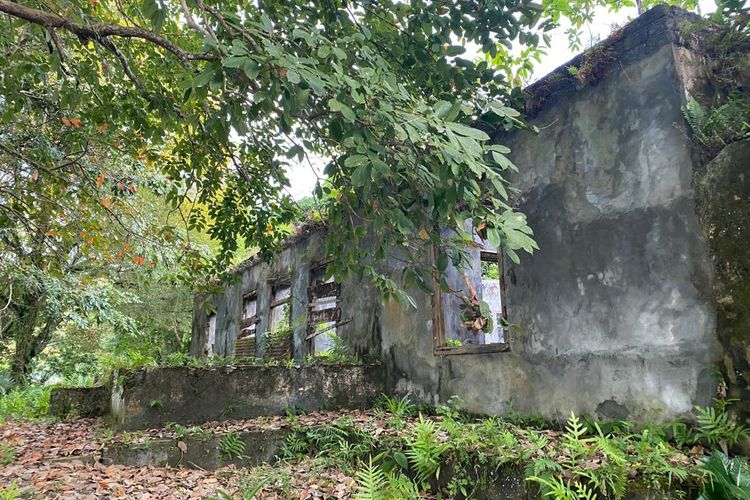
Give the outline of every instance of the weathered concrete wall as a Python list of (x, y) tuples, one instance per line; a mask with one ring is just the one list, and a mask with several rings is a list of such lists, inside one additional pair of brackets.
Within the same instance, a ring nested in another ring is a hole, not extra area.
[[(409, 310), (398, 303), (381, 303), (377, 294), (352, 277), (342, 284), (342, 316), (354, 319), (340, 330), (344, 339), (361, 351), (377, 346), (382, 354), (390, 389), (437, 404), (459, 395), (470, 412), (501, 415), (511, 403), (515, 410), (563, 419), (572, 411), (610, 419), (661, 420), (688, 415), (696, 404), (707, 405), (717, 388), (711, 372), (721, 354), (716, 337), (717, 317), (713, 286), (714, 260), (723, 258), (717, 246), (709, 243), (703, 231), (712, 215), (699, 220), (693, 179), (697, 167), (681, 111), (692, 79), (690, 53), (678, 45), (677, 29), (687, 14), (674, 8), (657, 7), (621, 30), (607, 41), (570, 62), (580, 69), (575, 77), (565, 66), (529, 88), (528, 115), (540, 133), (520, 132), (494, 139), (509, 146), (520, 171), (512, 181), (521, 191), (517, 205), (527, 216), (541, 250), (516, 265), (506, 262), (507, 306), (510, 323), (511, 352), (440, 356), (433, 354), (433, 299), (412, 289), (418, 307)], [(253, 264), (265, 277), (275, 265), (292, 273), (300, 295), (311, 263), (322, 258), (318, 236), (294, 241), (272, 264)], [(719, 327), (728, 330), (736, 324), (737, 316), (719, 314)], [(745, 353), (724, 357), (744, 371)], [(395, 278), (401, 275), (401, 265), (393, 261), (385, 269)], [(710, 185), (724, 201), (723, 185), (717, 181)], [(736, 233), (736, 251), (746, 235)], [(297, 358), (306, 352), (304, 345), (294, 351)]]
[[(308, 289), (311, 271), (324, 260), (321, 232), (313, 231), (294, 239), (270, 262), (251, 260), (238, 266), (235, 273), (236, 279), (227, 285), (222, 292), (211, 297), (199, 296), (195, 299), (191, 353), (194, 357), (202, 357), (208, 328), (206, 312), (209, 308), (217, 313), (217, 327), (214, 353), (228, 358), (232, 355), (241, 316), (242, 296), (252, 292), (257, 292), (259, 322), (256, 328), (258, 339), (258, 357), (264, 357), (265, 335), (269, 328), (268, 320), (274, 280), (285, 279), (291, 283), (291, 325), (293, 332), (293, 356), (298, 362), (311, 352), (310, 342), (306, 341), (308, 316)], [(335, 333), (363, 357), (372, 348), (379, 348), (378, 320), (379, 314), (379, 296), (369, 281), (352, 276), (342, 283), (339, 306), (341, 310), (340, 324)]]
[(522, 132), (496, 139), (512, 148), (512, 158), (521, 170), (512, 181), (522, 192), (518, 208), (526, 214), (541, 250), (522, 259), (521, 265), (505, 265), (512, 349), (509, 353), (436, 358), (431, 351), (429, 302), (421, 302), (418, 314), (405, 314), (398, 307), (389, 308), (383, 328), (384, 348), (389, 354), (398, 389), (436, 402), (458, 394), (469, 410), (481, 413), (502, 413), (511, 401), (515, 410), (561, 419), (572, 410), (605, 418), (656, 419), (671, 418), (689, 413), (695, 404), (708, 404), (716, 386), (712, 378), (716, 316), (710, 299), (711, 259), (695, 210), (695, 196), (691, 184), (694, 168), (681, 112), (683, 96), (675, 63), (672, 31), (677, 11), (658, 8), (622, 30), (612, 41), (573, 62), (585, 67), (589, 56), (589, 81), (572, 78), (565, 67), (530, 89), (533, 120), (540, 133)]
[(102, 464), (117, 464), (141, 467), (150, 465), (192, 468), (206, 470), (213, 470), (233, 463), (239, 467), (274, 462), (277, 455), (282, 452), (287, 438), (291, 432), (288, 428), (241, 431), (237, 435), (244, 445), (243, 456), (222, 456), (220, 449), (220, 442), (224, 435), (220, 434), (211, 434), (203, 438), (197, 436), (189, 435), (181, 439), (176, 438), (152, 440), (141, 444), (119, 444), (103, 448), (101, 459)]
[(110, 391), (109, 387), (103, 386), (91, 387), (67, 388), (57, 387), (52, 389), (50, 396), (49, 414), (55, 416), (62, 418), (70, 417), (72, 415), (84, 417), (97, 417), (106, 415), (109, 411), (110, 399)]
[(311, 411), (332, 408), (367, 408), (385, 391), (382, 367), (375, 365), (318, 365), (310, 367), (256, 366), (226, 367), (212, 369), (183, 367), (165, 368), (148, 368), (118, 374), (117, 383), (112, 396), (111, 414), (113, 426), (125, 430), (162, 427), (168, 423), (195, 424), (213, 420), (244, 419), (267, 415), (282, 415), (288, 410)]
[(727, 146), (711, 161), (696, 173), (696, 187), (700, 218), (710, 245), (715, 274), (713, 285), (713, 297), (718, 306), (717, 335), (723, 349), (719, 365), (727, 383), (727, 397), (738, 399), (737, 407), (743, 415), (750, 416), (750, 252), (747, 247), (750, 243), (750, 139)]

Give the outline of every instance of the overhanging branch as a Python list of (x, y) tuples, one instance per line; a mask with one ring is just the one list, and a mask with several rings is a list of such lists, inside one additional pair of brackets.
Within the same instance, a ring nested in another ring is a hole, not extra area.
[(44, 27), (49, 30), (62, 29), (76, 35), (82, 43), (92, 40), (101, 42), (110, 37), (133, 38), (145, 40), (172, 53), (185, 65), (192, 60), (214, 60), (218, 57), (210, 54), (188, 52), (172, 42), (156, 34), (152, 31), (137, 27), (109, 24), (79, 25), (68, 19), (53, 13), (28, 7), (9, 0), (0, 0), (0, 12)]

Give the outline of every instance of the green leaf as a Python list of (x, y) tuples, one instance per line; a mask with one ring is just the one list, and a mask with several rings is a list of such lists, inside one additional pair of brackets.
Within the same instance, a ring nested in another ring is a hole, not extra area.
[(366, 155), (355, 154), (347, 157), (344, 161), (346, 167), (351, 168), (355, 168), (369, 161), (369, 159)]
[(300, 82), (300, 76), (298, 72), (294, 70), (290, 69), (289, 69), (286, 76), (288, 81), (291, 83), (296, 84)]
[(445, 116), (451, 108), (451, 103), (441, 100), (436, 103), (433, 107), (436, 114), (439, 118), (444, 118)]
[(516, 110), (512, 108), (504, 106), (502, 104), (495, 102), (491, 102), (490, 107), (491, 111), (500, 116), (512, 118), (520, 117), (520, 113)]
[(329, 108), (335, 112), (340, 112), (347, 122), (353, 123), (356, 119), (356, 116), (354, 112), (350, 107), (334, 98), (333, 98), (328, 101)]
[(446, 123), (446, 127), (458, 134), (475, 139), (481, 141), (486, 141), (491, 138), (484, 132), (478, 129), (474, 128), (458, 123), (451, 122)]
[(448, 47), (447, 47), (445, 51), (447, 56), (456, 56), (462, 54), (466, 51), (465, 47), (458, 45), (452, 45)]
[(447, 269), (449, 260), (447, 255), (445, 252), (441, 251), (438, 255), (437, 261), (436, 265), (439, 272), (443, 272)]
[(242, 66), (251, 59), (247, 56), (232, 56), (225, 58), (222, 62), (223, 66), (229, 68), (238, 68)]
[(254, 60), (250, 59), (243, 65), (243, 71), (248, 78), (252, 80), (256, 79), (260, 72), (260, 67)]
[(370, 183), (371, 175), (371, 167), (369, 163), (365, 163), (358, 166), (354, 171), (351, 176), (351, 180), (353, 185), (359, 187), (363, 187)]
[(261, 18), (263, 27), (266, 32), (268, 33), (272, 33), (273, 31), (273, 24), (269, 17), (265, 14), (262, 14)]
[(206, 86), (212, 79), (217, 71), (217, 67), (210, 65), (200, 73), (193, 79), (192, 84), (192, 88), (198, 88)]

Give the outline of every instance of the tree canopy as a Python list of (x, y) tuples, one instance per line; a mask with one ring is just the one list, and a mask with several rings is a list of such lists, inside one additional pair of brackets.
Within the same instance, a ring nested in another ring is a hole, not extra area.
[[(483, 227), (487, 238), (511, 252), (534, 247), (523, 217), (511, 210), (502, 171), (512, 167), (502, 146), (490, 145), (487, 130), (516, 126), (518, 113), (507, 106), (512, 90), (488, 63), (462, 58), (467, 43), (477, 44), (490, 54), (513, 39), (535, 44), (539, 35), (533, 31), (544, 11), (531, 2), (321, 2), (155, 2), (73, 1), (54, 4), (0, 0), (0, 11), (9, 15), (3, 32), (2, 77), (5, 119), (24, 113), (30, 99), (45, 98), (60, 103), (62, 118), (73, 124), (71, 132), (85, 134), (142, 162), (157, 164), (175, 185), (166, 195), (172, 201), (196, 200), (208, 206), (209, 234), (222, 242), (221, 263), (226, 263), (238, 245), (238, 235), (267, 255), (283, 236), (284, 224), (294, 219), (294, 206), (284, 193), (286, 164), (305, 161), (310, 152), (330, 159), (315, 194), (324, 199), (327, 219), (339, 236), (329, 244), (341, 272), (353, 267), (363, 270), (394, 248), (419, 249), (436, 237), (435, 222), (453, 226), (469, 217)], [(205, 212), (191, 213), (190, 225), (199, 228), (206, 224)], [(368, 233), (376, 235), (366, 252), (360, 246)], [(413, 268), (420, 281), (426, 281), (425, 271)]]

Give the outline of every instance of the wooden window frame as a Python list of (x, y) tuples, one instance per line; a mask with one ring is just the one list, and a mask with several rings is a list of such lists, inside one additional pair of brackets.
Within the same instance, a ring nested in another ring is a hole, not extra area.
[[(325, 271), (326, 266), (333, 260), (329, 258), (313, 263), (308, 271), (310, 277), (307, 292), (307, 313), (305, 334), (306, 348), (308, 353), (314, 353), (314, 339), (320, 335), (324, 334), (331, 331), (337, 332), (339, 327), (350, 322), (352, 318), (342, 319), (341, 315), (342, 311), (340, 306), (342, 302), (341, 291), (341, 283), (334, 281), (324, 283), (316, 284), (313, 277), (322, 270)], [(334, 297), (336, 298), (334, 307), (318, 311), (313, 310), (315, 300), (323, 297)], [(319, 319), (333, 324), (323, 330), (316, 331), (313, 322), (313, 316), (317, 313), (321, 313)], [(319, 296), (314, 294), (314, 289), (319, 289), (325, 287), (330, 288), (329, 294)], [(331, 316), (326, 318), (327, 314)]]
[[(252, 334), (256, 334), (257, 338), (257, 326), (260, 321), (260, 317), (257, 305), (258, 297), (257, 290), (254, 290), (243, 295), (242, 300), (242, 311), (239, 326), (239, 330), (237, 338), (240, 339), (250, 335), (251, 334), (243, 336), (242, 333), (245, 329), (253, 328)], [(245, 304), (249, 300), (256, 300), (256, 311), (254, 315), (248, 318), (244, 318)]]
[[(267, 330), (271, 331), (273, 326), (272, 321), (273, 317), (272, 313), (274, 308), (287, 304), (291, 304), (292, 300), (292, 296), (291, 277), (286, 277), (284, 278), (278, 278), (270, 282), (271, 286), (270, 289), (271, 295), (268, 310), (268, 326)], [(279, 289), (283, 289), (284, 288), (289, 288), (289, 297), (282, 299), (274, 300), (274, 298)], [(288, 317), (286, 318), (290, 325), (288, 329), (291, 330), (291, 324), (292, 314), (291, 309), (288, 312)]]
[[(286, 347), (286, 355), (293, 357), (294, 351), (294, 329), (292, 325), (292, 314), (291, 307), (293, 296), (293, 292), (291, 282), (291, 276), (284, 276), (282, 277), (269, 280), (270, 288), (270, 298), (268, 310), (268, 321), (265, 331), (259, 335), (264, 337), (263, 343), (264, 347), (263, 357), (269, 359), (286, 359), (282, 357), (272, 356), (270, 351), (268, 335), (273, 332), (276, 327), (273, 323), (273, 314), (274, 308), (289, 305), (285, 318), (288, 324), (287, 328), (277, 331), (289, 336), (289, 343)], [(278, 291), (284, 288), (289, 288), (289, 297), (281, 299), (275, 300), (274, 299)], [(256, 340), (258, 337), (256, 332)]]
[[(432, 300), (433, 318), (433, 354), (437, 356), (477, 354), (486, 354), (507, 352), (511, 350), (509, 332), (506, 328), (503, 332), (504, 342), (478, 345), (466, 345), (454, 347), (446, 345), (446, 339), (443, 298), (443, 294), (437, 276), (433, 283), (434, 292)], [(495, 252), (480, 251), (480, 261), (491, 261), (496, 257), (499, 268), (499, 276), (502, 313), (503, 319), (507, 321), (507, 309), (504, 258), (503, 252), (499, 250)], [(433, 245), (432, 258), (433, 266), (437, 261), (438, 247)]]

